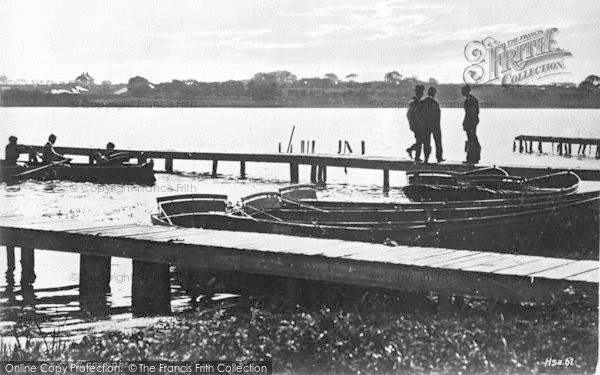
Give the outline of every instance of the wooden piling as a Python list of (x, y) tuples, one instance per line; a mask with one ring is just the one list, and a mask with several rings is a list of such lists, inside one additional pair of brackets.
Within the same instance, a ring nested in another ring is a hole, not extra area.
[(361, 142), (361, 155), (364, 155), (366, 150), (365, 143), (365, 142), (363, 139)]
[(213, 178), (217, 178), (217, 172), (218, 164), (218, 160), (213, 160), (212, 163), (212, 170), (211, 177)]
[(516, 140), (513, 140), (513, 152), (517, 151), (516, 150)]
[(384, 192), (388, 192), (389, 190), (389, 171), (388, 169), (384, 169), (383, 172), (383, 190)]
[(14, 247), (12, 246), (6, 246), (7, 264), (7, 271), (6, 269), (5, 276), (7, 285), (14, 286), (14, 280), (15, 262)]
[(80, 254), (79, 288), (80, 297), (84, 298), (110, 292), (110, 283), (111, 257)]
[(523, 153), (524, 149), (523, 148), (523, 141), (521, 140), (519, 140), (519, 152), (522, 153)]
[(282, 145), (280, 141), (278, 144), (278, 152), (281, 153), (282, 151)]
[(246, 177), (246, 163), (245, 161), (241, 161), (240, 164), (240, 177), (241, 179), (245, 179)]
[(338, 154), (341, 154), (342, 152), (342, 140), (339, 140), (338, 143)]
[(88, 159), (88, 161), (89, 165), (95, 164), (94, 163), (94, 158), (93, 154), (89, 154)]
[(317, 166), (314, 164), (311, 165), (310, 175), (310, 179), (311, 183), (316, 183), (317, 181)]
[(173, 157), (172, 155), (165, 157), (165, 171), (168, 173), (173, 173)]
[(300, 150), (301, 148), (300, 152), (303, 153), (305, 152), (305, 141), (303, 140), (301, 140), (300, 145)]
[(290, 179), (291, 183), (298, 183), (299, 179), (299, 170), (298, 163), (292, 163), (294, 162), (290, 163)]
[(558, 154), (562, 156), (563, 154), (563, 145), (560, 141), (557, 146)]
[(542, 143), (540, 140), (538, 143), (538, 151), (540, 154), (544, 152), (543, 151)]
[(534, 141), (530, 140), (529, 143), (529, 148), (528, 152), (530, 153), (534, 152), (532, 151), (533, 149), (532, 142)]
[(156, 263), (133, 260), (132, 289), (132, 312), (135, 316), (160, 315), (171, 314), (170, 297), (170, 289), (169, 264)]
[(21, 247), (21, 267), (22, 271), (21, 278), (21, 285), (30, 285), (34, 283), (36, 276), (34, 270), (35, 261), (34, 252), (34, 248), (25, 248)]
[(315, 151), (315, 140), (312, 140), (311, 145), (312, 146), (311, 149), (311, 153), (313, 153), (314, 155)]
[(568, 143), (568, 155), (572, 155), (572, 144), (570, 143)]

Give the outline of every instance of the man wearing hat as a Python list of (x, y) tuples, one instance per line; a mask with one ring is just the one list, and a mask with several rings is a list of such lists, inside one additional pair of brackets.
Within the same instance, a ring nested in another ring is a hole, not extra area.
[[(407, 118), (409, 123), (410, 129), (415, 134), (415, 143), (410, 147), (406, 149), (407, 152), (412, 160), (413, 158), (412, 151), (416, 152), (414, 158), (415, 162), (421, 162), (420, 156), (423, 145), (425, 129), (421, 117), (421, 99), (424, 93), (424, 85), (417, 85), (415, 88), (415, 95), (409, 103), (407, 114)], [(425, 149), (426, 155), (426, 159), (430, 154)]]
[(5, 160), (4, 164), (8, 166), (15, 166), (17, 161), (21, 153), (29, 153), (25, 146), (17, 144), (17, 136), (9, 136), (9, 142), (5, 149)]

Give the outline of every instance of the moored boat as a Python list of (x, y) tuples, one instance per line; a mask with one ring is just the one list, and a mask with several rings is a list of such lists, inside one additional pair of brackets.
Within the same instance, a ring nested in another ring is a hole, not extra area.
[(78, 182), (111, 183), (128, 184), (133, 183), (137, 184), (150, 185), (156, 181), (153, 169), (153, 161), (141, 164), (111, 164), (107, 165), (89, 164), (67, 163), (47, 166), (35, 163), (28, 163), (24, 165), (8, 166), (4, 165), (0, 166), (0, 180), (7, 182), (16, 182), (29, 179), (38, 180), (66, 180)]
[[(487, 205), (481, 204), (467, 205), (463, 202), (454, 206), (445, 202), (417, 204), (411, 203), (392, 206), (366, 207), (310, 205), (308, 199), (299, 200), (283, 197), (280, 192), (255, 194), (243, 199), (241, 205), (234, 207), (227, 203), (227, 197), (222, 195), (195, 195), (163, 197), (158, 199), (159, 213), (152, 216), (153, 224), (226, 230), (262, 232), (374, 242), (386, 242), (393, 241), (399, 244), (481, 250), (516, 251), (523, 249), (534, 251), (548, 251), (548, 244), (562, 243), (569, 233), (573, 234), (580, 230), (582, 224), (587, 228), (597, 228), (598, 204), (600, 197), (598, 192), (560, 196), (504, 201), (496, 200)], [(586, 219), (582, 221), (580, 215), (584, 215)]]
[(424, 183), (417, 179), (402, 189), (404, 194), (413, 201), (450, 201), (504, 198), (515, 198), (524, 196), (547, 195), (560, 195), (571, 194), (577, 191), (581, 179), (574, 173), (570, 171), (565, 171), (528, 179), (511, 176), (483, 175), (475, 176), (465, 179), (450, 177), (442, 183)]

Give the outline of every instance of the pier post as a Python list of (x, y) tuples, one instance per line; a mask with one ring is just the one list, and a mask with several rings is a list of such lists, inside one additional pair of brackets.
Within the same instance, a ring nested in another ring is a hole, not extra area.
[(513, 140), (513, 152), (517, 151), (516, 150), (516, 140)]
[(88, 161), (89, 165), (95, 164), (94, 163), (94, 157), (92, 153), (90, 153), (88, 157)]
[(523, 142), (520, 138), (519, 140), (519, 152), (522, 153), (523, 153), (524, 149), (523, 148)]
[(305, 151), (305, 141), (303, 140), (301, 140), (301, 142), (300, 146), (301, 150), (300, 152), (303, 154)]
[(538, 151), (540, 154), (543, 153), (542, 143), (540, 140), (538, 143)]
[(294, 162), (293, 162), (291, 163), (290, 164), (290, 179), (291, 183), (298, 183), (299, 179), (299, 171), (298, 164)]
[(106, 296), (110, 291), (111, 257), (88, 255), (80, 254), (79, 291), (79, 297), (80, 307), (85, 310), (96, 313), (104, 314), (108, 313), (108, 306), (106, 302)]
[(388, 169), (384, 169), (383, 172), (383, 190), (385, 193), (389, 192), (389, 171)]
[(558, 154), (562, 156), (563, 154), (563, 146), (562, 142), (559, 142), (557, 147), (558, 153)]
[(165, 159), (165, 171), (168, 173), (173, 173), (173, 157), (171, 156), (167, 156)]
[(241, 179), (245, 179), (246, 177), (246, 163), (245, 161), (241, 161), (240, 164), (240, 177)]
[(570, 142), (568, 145), (568, 155), (572, 155), (572, 145)]
[(532, 145), (533, 141), (531, 139), (529, 142), (529, 151), (527, 152), (531, 153), (533, 152), (532, 149), (533, 149)]
[(596, 159), (600, 159), (600, 145), (597, 145), (596, 153), (595, 157)]
[(311, 153), (313, 153), (314, 155), (315, 151), (315, 140), (312, 140), (312, 144), (311, 147), (312, 145), (311, 149)]
[(14, 286), (14, 278), (15, 264), (14, 247), (12, 246), (6, 246), (7, 262), (7, 269), (5, 274), (6, 282), (8, 286)]
[(365, 141), (363, 139), (361, 142), (361, 155), (365, 155), (366, 149), (365, 145)]
[(171, 314), (170, 297), (170, 289), (169, 264), (156, 263), (133, 260), (132, 291), (132, 313), (136, 316), (143, 316), (161, 314)]
[(35, 261), (34, 254), (34, 248), (25, 248), (21, 247), (21, 267), (22, 271), (21, 278), (21, 285), (30, 285), (34, 283), (36, 276), (34, 270), (34, 265)]
[(311, 183), (316, 183), (317, 181), (317, 167), (315, 164), (311, 164), (310, 179)]
[(212, 170), (211, 177), (213, 178), (217, 178), (217, 174), (218, 160), (213, 160), (212, 163)]
[(339, 140), (338, 143), (338, 154), (341, 154), (342, 152), (342, 140)]
[(317, 182), (320, 183), (325, 183), (327, 178), (326, 172), (327, 173), (325, 165), (318, 165), (317, 170)]

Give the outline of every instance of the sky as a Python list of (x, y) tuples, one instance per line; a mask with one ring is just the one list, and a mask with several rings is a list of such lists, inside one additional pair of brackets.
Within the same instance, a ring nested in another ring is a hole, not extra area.
[(567, 74), (547, 78), (552, 82), (579, 82), (592, 73), (600, 76), (600, 0), (567, 1), (563, 0), (453, 1), (440, 2), (407, 0), (358, 1), (223, 0), (215, 1), (193, 0), (147, 0), (141, 1), (81, 0), (0, 0), (0, 74), (12, 79), (70, 81), (82, 72), (89, 72), (97, 81), (126, 82), (132, 76), (140, 75), (155, 83), (176, 79), (194, 79), (202, 81), (222, 81), (230, 79), (248, 79), (258, 72), (288, 70), (300, 77), (321, 77), (329, 72), (344, 77), (349, 74), (358, 74), (358, 81), (381, 80), (386, 72), (397, 71), (404, 76), (416, 76), (424, 80), (434, 77), (441, 82), (461, 82), (464, 69), (469, 65), (464, 55), (465, 44), (491, 36), (502, 42), (539, 29), (556, 27), (559, 31), (555, 38), (558, 46), (571, 52), (573, 56), (565, 61)]

